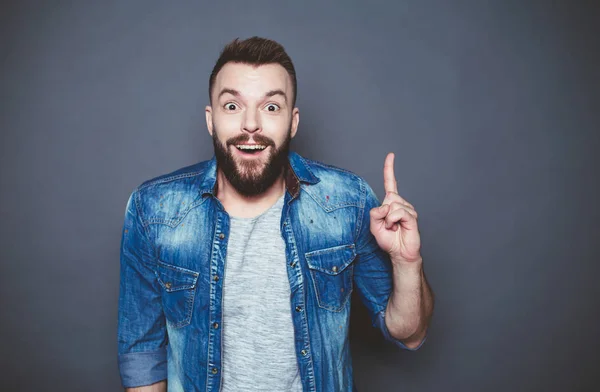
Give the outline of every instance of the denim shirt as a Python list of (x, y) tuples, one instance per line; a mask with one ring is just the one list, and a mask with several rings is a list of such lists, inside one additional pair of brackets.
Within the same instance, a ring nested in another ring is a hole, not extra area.
[[(214, 158), (144, 182), (132, 192), (127, 203), (121, 243), (118, 327), (118, 360), (123, 387), (148, 385), (167, 378), (168, 391), (219, 391), (221, 386), (223, 293), (223, 276), (229, 237), (230, 217), (217, 197), (217, 165)], [(291, 290), (290, 311), (295, 332), (294, 342), (303, 391), (353, 391), (353, 373), (349, 344), (350, 296), (355, 289), (368, 310), (373, 326), (380, 329), (385, 339), (400, 348), (414, 351), (390, 335), (384, 320), (385, 310), (392, 288), (392, 266), (388, 255), (379, 248), (369, 228), (369, 210), (381, 204), (371, 187), (360, 177), (351, 172), (302, 157), (290, 150), (284, 173), (286, 189), (279, 228), (286, 247), (287, 274)], [(267, 303), (263, 312), (270, 312)]]

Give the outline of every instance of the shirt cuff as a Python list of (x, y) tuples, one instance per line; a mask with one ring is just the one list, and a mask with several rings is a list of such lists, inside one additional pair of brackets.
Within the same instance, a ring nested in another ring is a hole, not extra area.
[(124, 388), (133, 387), (144, 386), (153, 384), (159, 381), (167, 379), (167, 350), (165, 346), (156, 351), (148, 352), (137, 352), (118, 354), (118, 361), (122, 385)]
[(390, 333), (386, 325), (385, 320), (385, 310), (378, 312), (376, 317), (375, 324), (381, 331), (385, 340), (386, 340), (403, 349), (411, 351), (415, 351), (419, 349), (425, 342), (427, 337), (426, 335), (418, 346), (414, 348), (410, 348), (406, 346), (403, 342), (393, 337)]

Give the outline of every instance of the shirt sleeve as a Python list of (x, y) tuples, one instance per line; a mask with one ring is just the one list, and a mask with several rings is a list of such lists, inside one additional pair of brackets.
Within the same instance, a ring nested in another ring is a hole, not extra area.
[(164, 315), (161, 302), (160, 288), (154, 271), (155, 253), (139, 213), (139, 191), (135, 190), (130, 196), (127, 203), (121, 241), (120, 258), (120, 282), (118, 320), (118, 364), (123, 387), (135, 387), (153, 384), (167, 378), (167, 352), (166, 347), (168, 342)]
[(411, 351), (416, 351), (422, 346), (426, 338), (414, 349), (409, 348), (401, 341), (391, 335), (385, 323), (385, 313), (388, 301), (393, 288), (392, 265), (389, 255), (379, 247), (375, 238), (370, 231), (370, 210), (375, 207), (379, 207), (381, 203), (370, 186), (361, 177), (360, 182), (362, 194), (361, 203), (363, 207), (359, 212), (356, 237), (357, 258), (354, 268), (354, 281), (360, 298), (367, 308), (373, 327), (379, 328), (385, 339), (400, 348)]

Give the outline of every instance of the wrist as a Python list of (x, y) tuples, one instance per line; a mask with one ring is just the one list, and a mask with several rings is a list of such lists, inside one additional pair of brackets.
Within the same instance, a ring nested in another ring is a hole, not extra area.
[(393, 256), (390, 258), (393, 265), (402, 268), (411, 269), (420, 269), (422, 265), (423, 261), (422, 257), (420, 256), (417, 258), (409, 260), (405, 259), (406, 258), (394, 257)]

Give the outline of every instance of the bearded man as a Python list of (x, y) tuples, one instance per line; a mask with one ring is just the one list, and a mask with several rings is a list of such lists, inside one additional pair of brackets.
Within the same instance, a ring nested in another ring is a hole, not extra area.
[(385, 339), (400, 348), (414, 351), (424, 343), (433, 308), (434, 297), (424, 274), (416, 212), (413, 205), (399, 195), (393, 169), (394, 153), (386, 155), (383, 171), (386, 196), (381, 204), (365, 180), (352, 172), (300, 156), (288, 148), (299, 127), (299, 109), (295, 106), (297, 87), (294, 65), (280, 43), (254, 36), (245, 40), (234, 40), (224, 48), (209, 78), (210, 105), (205, 108), (207, 127), (214, 145), (213, 158), (143, 182), (131, 193), (126, 207), (121, 244), (118, 331), (118, 357), (122, 383), (127, 391), (343, 391), (355, 391), (349, 345), (350, 296), (354, 289), (368, 310), (373, 326), (380, 329)]

